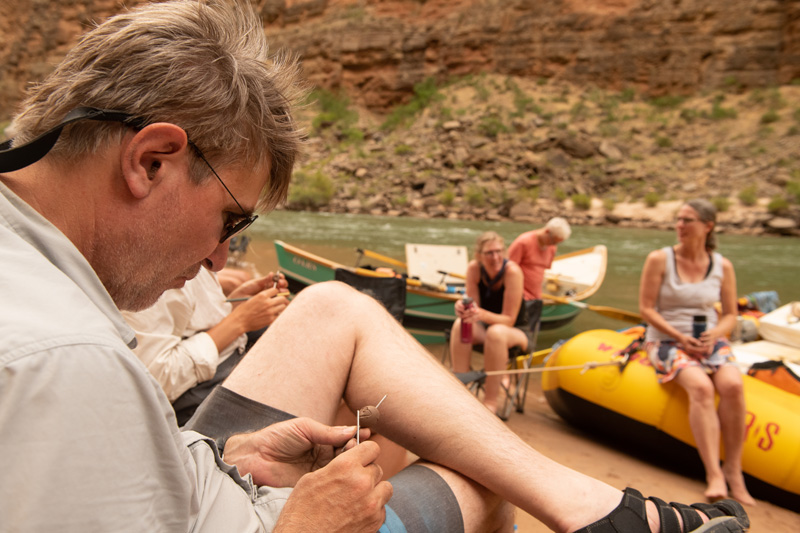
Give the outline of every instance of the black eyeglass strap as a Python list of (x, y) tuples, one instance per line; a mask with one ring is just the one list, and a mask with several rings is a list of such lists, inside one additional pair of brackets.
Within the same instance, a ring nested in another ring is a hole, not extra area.
[(58, 125), (25, 144), (11, 149), (12, 140), (8, 140), (0, 144), (0, 172), (12, 172), (30, 165), (44, 157), (53, 147), (57, 141), (63, 129), (68, 125), (81, 120), (90, 120), (123, 123), (138, 129), (142, 128), (147, 124), (144, 120), (123, 112), (110, 110), (105, 110), (89, 107), (79, 107), (70, 111)]

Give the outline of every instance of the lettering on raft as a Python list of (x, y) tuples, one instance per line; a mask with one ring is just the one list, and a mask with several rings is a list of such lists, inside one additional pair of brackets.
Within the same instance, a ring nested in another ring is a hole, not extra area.
[(758, 424), (754, 413), (747, 411), (746, 414), (745, 440), (749, 439), (751, 434), (751, 428), (753, 431), (753, 437), (758, 439), (756, 444), (760, 450), (769, 451), (773, 446), (775, 441), (774, 437), (777, 436), (780, 430), (780, 425), (775, 422), (768, 422), (764, 425)]
[(315, 263), (296, 257), (292, 257), (292, 262), (308, 270), (315, 271), (317, 270), (317, 266)]

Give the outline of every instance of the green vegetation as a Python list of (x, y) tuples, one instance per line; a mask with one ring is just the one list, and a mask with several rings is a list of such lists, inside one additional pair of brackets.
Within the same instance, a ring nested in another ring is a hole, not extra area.
[(439, 202), (444, 206), (448, 207), (453, 205), (455, 198), (455, 193), (451, 187), (449, 187), (444, 190), (440, 192), (438, 196)]
[(661, 199), (661, 195), (657, 192), (653, 191), (649, 191), (651, 192), (646, 193), (644, 197), (645, 204), (649, 207), (655, 207), (659, 203)]
[(770, 110), (763, 114), (760, 120), (761, 124), (767, 124), (772, 123), (778, 121), (780, 117), (777, 111), (771, 108)]
[(464, 194), (465, 199), (469, 205), (474, 207), (478, 207), (483, 206), (486, 200), (485, 194), (482, 188), (476, 185), (469, 185), (466, 190)]
[(730, 206), (730, 201), (728, 197), (724, 196), (718, 196), (713, 198), (712, 198), (711, 202), (715, 207), (718, 212), (724, 212), (728, 210)]
[(478, 124), (478, 130), (484, 135), (495, 140), (500, 133), (506, 133), (510, 131), (508, 127), (503, 123), (500, 117), (496, 114), (491, 114), (482, 117)]
[(724, 95), (717, 95), (714, 99), (711, 112), (708, 118), (715, 120), (733, 119), (738, 117), (738, 114), (736, 110), (732, 108), (726, 108), (721, 105), (725, 98)]
[(657, 136), (655, 140), (657, 145), (658, 146), (664, 148), (668, 148), (672, 146), (672, 142), (671, 138), (663, 136)]
[(654, 107), (662, 109), (667, 109), (676, 108), (680, 106), (685, 100), (685, 98), (681, 96), (671, 95), (664, 95), (649, 100), (648, 103)]
[(325, 129), (331, 128), (338, 132), (342, 138), (352, 142), (358, 142), (363, 141), (363, 132), (355, 126), (359, 118), (358, 113), (350, 108), (350, 100), (346, 95), (321, 89), (317, 89), (310, 94), (311, 100), (315, 102), (320, 109), (320, 113), (312, 120), (312, 129), (318, 133)]
[(522, 188), (517, 191), (517, 198), (520, 202), (523, 201), (527, 201), (533, 204), (535, 204), (538, 199), (539, 195), (539, 187), (528, 187), (526, 188)]
[(567, 196), (566, 192), (562, 189), (560, 188), (556, 188), (553, 193), (555, 199), (559, 201), (563, 201), (566, 200)]
[(800, 181), (796, 180), (792, 180), (787, 183), (786, 187), (786, 191), (793, 203), (800, 204)]
[(757, 202), (758, 199), (757, 194), (757, 189), (756, 185), (751, 185), (740, 191), (738, 195), (738, 198), (741, 203), (746, 206), (754, 206)]
[(435, 79), (430, 77), (415, 85), (413, 89), (414, 94), (410, 102), (407, 104), (396, 107), (389, 115), (381, 126), (381, 130), (393, 130), (406, 125), (419, 113), (434, 102), (440, 101), (444, 98), (438, 90)]
[(788, 210), (789, 206), (789, 201), (785, 197), (781, 196), (774, 196), (769, 202), (767, 208), (770, 213), (776, 215), (784, 214)]
[(319, 170), (309, 174), (302, 171), (296, 171), (293, 175), (288, 197), (289, 204), (295, 206), (302, 208), (317, 208), (328, 204), (333, 196), (334, 190), (333, 181)]
[(394, 153), (397, 155), (406, 155), (412, 153), (414, 151), (412, 147), (404, 143), (402, 143), (397, 145), (394, 149)]
[(588, 210), (591, 206), (591, 198), (588, 194), (576, 193), (571, 196), (571, 199), (575, 207), (582, 210)]

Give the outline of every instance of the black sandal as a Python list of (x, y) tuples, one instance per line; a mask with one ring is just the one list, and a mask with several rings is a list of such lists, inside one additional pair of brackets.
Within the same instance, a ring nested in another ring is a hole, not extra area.
[[(744, 509), (738, 502), (729, 499), (718, 501), (713, 504), (697, 503), (690, 506), (675, 502), (668, 504), (663, 500), (652, 496), (646, 499), (653, 502), (657, 507), (662, 533), (680, 533), (684, 532), (709, 533), (741, 533), (749, 530), (750, 522)], [(649, 533), (650, 529), (645, 506), (646, 500), (637, 489), (626, 488), (620, 505), (605, 517), (575, 532), (576, 533)], [(698, 511), (707, 515), (710, 521), (703, 523)], [(679, 512), (685, 528), (681, 529), (675, 510)]]

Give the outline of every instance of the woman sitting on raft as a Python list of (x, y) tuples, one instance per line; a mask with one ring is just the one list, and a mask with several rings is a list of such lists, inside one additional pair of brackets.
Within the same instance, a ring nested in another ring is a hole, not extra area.
[[(472, 344), (484, 344), (485, 370), (489, 371), (505, 369), (510, 347), (519, 346), (527, 350), (528, 337), (526, 329), (528, 325), (523, 306), (523, 272), (517, 264), (505, 258), (504, 240), (496, 232), (485, 232), (476, 240), (475, 259), (468, 264), (466, 278), (466, 296), (473, 298), (473, 304), (466, 308), (461, 300), (456, 303), (455, 308), (457, 318), (452, 327), (450, 342), (454, 372), (469, 372)], [(487, 376), (485, 386), (484, 405), (496, 414), (501, 376)], [(462, 323), (472, 324), (472, 339), (469, 344), (461, 341)]]
[[(745, 486), (741, 465), (745, 431), (745, 407), (742, 378), (726, 338), (734, 328), (737, 320), (737, 298), (735, 272), (730, 261), (714, 250), (716, 246), (714, 231), (716, 211), (710, 201), (692, 200), (685, 203), (678, 212), (676, 230), (679, 244), (651, 252), (645, 262), (640, 282), (639, 306), (642, 317), (647, 322), (646, 347), (648, 355), (661, 384), (673, 380), (687, 392), (689, 403), (689, 424), (705, 469), (707, 485), (705, 496), (712, 501), (728, 497), (728, 485), (733, 498), (746, 505), (756, 504)], [(708, 326), (696, 339), (693, 335), (693, 321), (695, 316), (703, 316)], [(724, 466), (720, 467), (720, 436), (723, 442), (726, 457)], [(720, 301), (723, 309), (719, 317), (713, 306)], [(718, 410), (715, 404), (715, 392), (720, 398)]]

